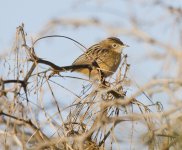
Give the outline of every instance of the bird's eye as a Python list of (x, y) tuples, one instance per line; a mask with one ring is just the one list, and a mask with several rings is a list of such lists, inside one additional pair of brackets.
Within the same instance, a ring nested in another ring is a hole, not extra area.
[(115, 43), (113, 43), (112, 46), (113, 48), (117, 48), (115, 47), (119, 46)]

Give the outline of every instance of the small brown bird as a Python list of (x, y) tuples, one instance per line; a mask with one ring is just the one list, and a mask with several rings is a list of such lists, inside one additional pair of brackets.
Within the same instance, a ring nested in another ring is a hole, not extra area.
[(128, 45), (126, 45), (118, 38), (114, 37), (110, 37), (92, 46), (84, 53), (77, 58), (73, 63), (73, 65), (91, 65), (95, 62), (96, 63), (98, 67), (95, 67), (93, 70), (89, 71), (89, 70), (85, 68), (83, 69), (79, 69), (75, 70), (75, 71), (83, 74), (95, 79), (100, 79), (101, 73), (101, 71), (104, 78), (105, 78), (113, 74), (117, 69), (121, 61), (121, 57), (122, 51), (125, 47), (128, 47)]

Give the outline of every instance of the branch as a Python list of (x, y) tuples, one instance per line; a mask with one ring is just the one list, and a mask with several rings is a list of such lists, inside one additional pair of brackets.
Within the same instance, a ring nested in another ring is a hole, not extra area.
[[(85, 64), (81, 65), (77, 65), (65, 66), (61, 66), (63, 67), (58, 66), (53, 63), (49, 61), (38, 58), (37, 57), (36, 63), (39, 63), (47, 65), (54, 69), (54, 70), (62, 72), (67, 71), (73, 71), (79, 69), (85, 69), (85, 68), (91, 71), (93, 67), (92, 66), (92, 65)], [(28, 60), (31, 61), (35, 61), (32, 59)]]
[(4, 111), (0, 111), (0, 116), (3, 115), (16, 120), (24, 123), (30, 126), (35, 132), (36, 133), (35, 136), (36, 137), (38, 141), (43, 141), (48, 139), (48, 137), (38, 128), (33, 124), (31, 120), (25, 120), (11, 115), (3, 112)]

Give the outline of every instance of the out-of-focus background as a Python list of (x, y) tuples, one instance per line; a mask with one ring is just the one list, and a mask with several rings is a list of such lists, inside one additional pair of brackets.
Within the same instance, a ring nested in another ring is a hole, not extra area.
[[(146, 83), (149, 79), (160, 76), (171, 77), (181, 72), (176, 64), (174, 59), (172, 58), (174, 54), (173, 49), (180, 50), (181, 46), (181, 12), (182, 2), (178, 0), (174, 1), (152, 0), (147, 1), (143, 0), (138, 1), (134, 0), (122, 1), (117, 0), (113, 1), (107, 1), (99, 0), (89, 1), (75, 0), (73, 1), (65, 0), (51, 2), (39, 1), (25, 1), (21, 0), (15, 1), (2, 1), (0, 7), (1, 12), (0, 15), (1, 20), (0, 37), (0, 49), (1, 53), (7, 53), (12, 50), (13, 44), (15, 37), (16, 28), (24, 22), (26, 31), (29, 36), (30, 42), (42, 36), (55, 34), (68, 36), (78, 41), (87, 47), (101, 40), (110, 36), (114, 36), (119, 37), (122, 41), (131, 47), (124, 49), (124, 53), (128, 55), (128, 62), (131, 64), (129, 76), (139, 86)], [(40, 58), (44, 58), (53, 62), (60, 66), (69, 65), (84, 51), (74, 44), (73, 42), (66, 39), (51, 38), (43, 40), (36, 45), (36, 52)], [(3, 74), (2, 69), (1, 72)]]
[[(164, 47), (159, 47), (162, 42), (166, 46), (178, 48), (180, 47), (180, 20), (180, 11), (174, 10), (182, 7), (182, 2), (177, 0), (175, 1), (168, 1), (156, 0), (146, 1), (142, 0), (138, 1), (133, 0), (123, 1), (105, 1), (101, 0), (87, 1), (78, 0), (70, 1), (65, 0), (51, 2), (39, 1), (25, 1), (21, 0), (15, 1), (2, 1), (0, 7), (1, 12), (0, 15), (1, 20), (0, 37), (0, 48), (1, 52), (10, 50), (15, 36), (16, 28), (22, 23), (24, 23), (27, 34), (35, 40), (38, 37), (45, 35), (53, 35), (51, 34), (65, 35), (75, 39), (87, 47), (88, 47), (98, 41), (110, 36), (118, 36), (122, 41), (131, 46), (124, 51), (127, 53), (131, 68), (133, 77), (140, 83), (146, 81), (154, 75), (159, 75), (163, 67), (164, 67), (160, 60), (154, 61), (150, 58), (151, 54), (164, 54)], [(37, 52), (40, 57), (46, 58), (54, 62), (59, 65), (70, 65), (74, 59), (82, 53), (80, 49), (74, 46), (73, 42), (63, 39), (58, 39), (50, 39), (43, 41), (38, 45)], [(159, 42), (159, 44), (149, 40), (153, 38)]]
[[(46, 1), (42, 0), (36, 1), (35, 0), (29, 1), (19, 0), (13, 1), (7, 0), (0, 2), (0, 45), (1, 63), (4, 62), (2, 58), (7, 56), (13, 52), (16, 35), (16, 28), (23, 23), (24, 24), (27, 35), (28, 44), (31, 45), (37, 38), (48, 35), (64, 35), (73, 38), (85, 46), (88, 47), (101, 40), (111, 36), (115, 36), (119, 38), (125, 43), (130, 46), (124, 50), (124, 53), (128, 55), (127, 59), (130, 67), (127, 77), (130, 80), (131, 84), (127, 86), (127, 96), (132, 96), (133, 93), (154, 79), (179, 78), (182, 76), (182, 21), (182, 0), (123, 0), (90, 0), (86, 1), (82, 0), (62, 0)], [(50, 61), (60, 66), (70, 65), (79, 55), (83, 53), (83, 49), (76, 45), (70, 40), (62, 38), (49, 38), (39, 41), (35, 46), (36, 53), (39, 57)], [(179, 91), (175, 91), (176, 97), (170, 96), (163, 91), (151, 95), (150, 90), (149, 93), (144, 93), (137, 98), (147, 105), (151, 100), (154, 102), (160, 102), (166, 111), (171, 105), (171, 97), (175, 99), (181, 98)], [(78, 95), (84, 85), (87, 84), (86, 81), (68, 78), (64, 78), (58, 82)], [(72, 93), (64, 88), (62, 91), (57, 91), (60, 102), (66, 106), (72, 103), (75, 97)], [(2, 67), (0, 71), (2, 78), (6, 77), (7, 68), (5, 69)], [(81, 75), (74, 73), (67, 72), (62, 75), (80, 77)], [(125, 149), (135, 149), (131, 145), (132, 141), (127, 141), (131, 144), (125, 144)], [(48, 102), (49, 98), (45, 98), (44, 103)], [(140, 126), (139, 126), (139, 131), (144, 129)], [(12, 62), (14, 61), (9, 58), (6, 59)], [(48, 97), (50, 95), (45, 93)]]

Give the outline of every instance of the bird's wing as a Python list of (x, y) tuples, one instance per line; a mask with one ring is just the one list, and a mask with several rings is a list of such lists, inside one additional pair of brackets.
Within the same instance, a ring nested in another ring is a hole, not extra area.
[(94, 44), (96, 45), (91, 46), (88, 50), (77, 58), (73, 63), (73, 65), (84, 64), (92, 64), (92, 63), (96, 58), (97, 60), (97, 58), (99, 54), (101, 49), (102, 49), (100, 45), (98, 44)]

